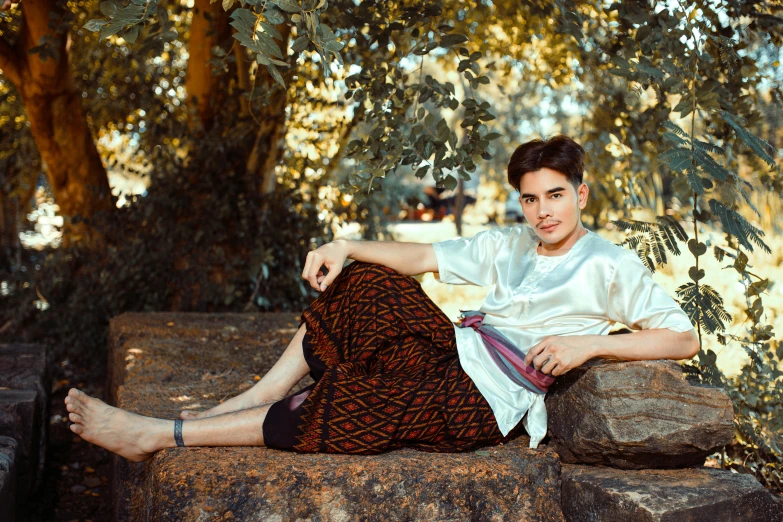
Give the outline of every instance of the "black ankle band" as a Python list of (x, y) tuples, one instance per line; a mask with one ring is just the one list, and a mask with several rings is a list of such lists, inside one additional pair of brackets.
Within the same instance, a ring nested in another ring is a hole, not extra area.
[(182, 428), (183, 420), (179, 419), (175, 420), (174, 431), (174, 436), (177, 447), (184, 447), (185, 445), (182, 436)]

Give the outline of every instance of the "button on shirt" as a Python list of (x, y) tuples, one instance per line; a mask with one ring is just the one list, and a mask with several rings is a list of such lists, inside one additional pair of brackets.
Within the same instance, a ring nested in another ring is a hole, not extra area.
[[(482, 231), (470, 239), (459, 238), (433, 243), (441, 283), (493, 286), (479, 310), (485, 314), (484, 324), (494, 326), (525, 353), (548, 335), (606, 335), (617, 321), (634, 330), (665, 328), (679, 332), (694, 330), (690, 320), (670, 295), (652, 279), (651, 274), (634, 252), (614, 244), (589, 230), (565, 254), (558, 256), (541, 256), (536, 251), (539, 239), (530, 225), (519, 225)], [(488, 354), (480, 336), (474, 329), (455, 326), (456, 342), (461, 365), (491, 407), (501, 432), (505, 436), (524, 418), (524, 426), (530, 436), (530, 447), (535, 449), (547, 432), (547, 416), (543, 395), (532, 392), (510, 380)]]

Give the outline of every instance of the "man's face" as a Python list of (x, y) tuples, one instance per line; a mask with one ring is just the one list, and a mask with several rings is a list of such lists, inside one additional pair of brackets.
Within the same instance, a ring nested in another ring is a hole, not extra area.
[(577, 228), (580, 222), (580, 210), (585, 208), (589, 190), (586, 184), (582, 183), (576, 190), (565, 175), (552, 169), (543, 168), (536, 171), (527, 173), (522, 176), (520, 183), (520, 201), (526, 220), (543, 242), (556, 247), (566, 242), (573, 234), (578, 233)]

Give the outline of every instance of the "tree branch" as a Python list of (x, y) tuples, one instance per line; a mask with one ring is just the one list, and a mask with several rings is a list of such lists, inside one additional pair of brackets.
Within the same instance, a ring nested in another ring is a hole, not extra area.
[(19, 88), (21, 81), (21, 75), (20, 66), (13, 48), (2, 38), (0, 38), (0, 72), (18, 88)]

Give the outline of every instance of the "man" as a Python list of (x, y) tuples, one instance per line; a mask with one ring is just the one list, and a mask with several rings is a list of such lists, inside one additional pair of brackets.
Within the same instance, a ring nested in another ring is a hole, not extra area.
[[(253, 388), (203, 413), (183, 412), (178, 421), (144, 417), (109, 406), (73, 388), (65, 399), (73, 432), (132, 461), (143, 461), (164, 447), (261, 445), (304, 452), (376, 453), (405, 446), (427, 451), (463, 451), (508, 440), (525, 428), (534, 448), (546, 434), (544, 395), (551, 380), (595, 357), (630, 360), (691, 358), (700, 347), (691, 323), (673, 299), (654, 281), (634, 253), (606, 241), (583, 227), (579, 212), (585, 207), (590, 189), (582, 182), (584, 150), (566, 135), (524, 143), (513, 153), (508, 170), (509, 183), (518, 191), (527, 224), (481, 232), (470, 240), (461, 238), (430, 244), (392, 242), (334, 241), (309, 253), (301, 276), (322, 293), (303, 313), (301, 326), (280, 359)], [(494, 286), (479, 311), (468, 311), (460, 325), (454, 326), (428, 298), (411, 275), (432, 271), (445, 283)], [(616, 321), (641, 330), (621, 337), (605, 335)], [(309, 372), (316, 382), (295, 395), (285, 396)], [(348, 257), (356, 261), (343, 269)]]

